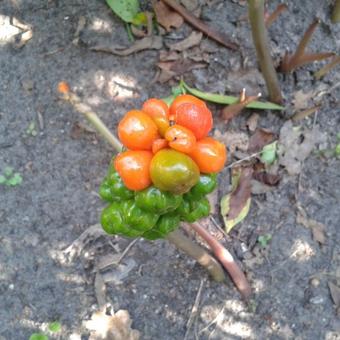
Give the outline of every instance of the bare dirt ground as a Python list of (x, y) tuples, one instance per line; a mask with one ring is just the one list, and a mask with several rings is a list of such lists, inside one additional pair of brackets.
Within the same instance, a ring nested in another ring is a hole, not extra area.
[[(9, 165), (23, 176), (23, 183), (14, 187), (0, 186), (0, 339), (26, 339), (51, 321), (58, 320), (62, 325), (62, 332), (50, 338), (69, 339), (87, 339), (90, 333), (83, 325), (98, 307), (94, 281), (100, 261), (124, 250), (130, 241), (114, 237), (90, 235), (84, 248), (70, 253), (64, 251), (89, 227), (97, 224), (103, 204), (96, 193), (113, 153), (109, 145), (88, 128), (82, 117), (68, 104), (59, 99), (56, 88), (59, 81), (66, 80), (83, 101), (94, 109), (114, 132), (117, 121), (125, 112), (142, 104), (148, 97), (167, 97), (176, 80), (161, 84), (153, 82), (157, 69), (159, 51), (149, 50), (122, 57), (90, 50), (89, 46), (100, 43), (126, 46), (130, 44), (123, 24), (102, 1), (0, 0), (0, 15), (4, 26), (11, 16), (32, 27), (33, 37), (22, 46), (18, 46), (18, 41), (0, 43), (0, 172)], [(282, 169), (283, 177), (278, 187), (269, 192), (254, 196), (250, 212), (246, 219), (232, 231), (227, 243), (229, 248), (241, 262), (255, 292), (254, 307), (249, 311), (232, 284), (215, 284), (197, 264), (165, 241), (149, 242), (141, 239), (130, 249), (118, 269), (111, 266), (102, 274), (107, 281), (106, 301), (116, 310), (127, 309), (133, 320), (133, 328), (140, 331), (141, 339), (181, 340), (185, 337), (188, 321), (200, 284), (202, 288), (197, 314), (187, 339), (286, 339), (331, 340), (340, 339), (340, 321), (329, 290), (329, 283), (338, 284), (340, 273), (340, 161), (334, 157), (322, 157), (314, 151), (303, 164), (301, 173), (291, 177)], [(230, 51), (205, 38), (203, 42), (210, 48), (208, 67), (191, 71), (185, 74), (186, 81), (193, 86), (212, 92), (236, 94), (245, 86), (249, 93), (266, 92), (262, 78), (258, 71), (248, 22), (242, 19), (247, 13), (241, 1), (212, 1), (212, 6), (203, 5), (201, 17), (212, 26), (228, 33), (242, 46), (240, 51)], [(293, 114), (296, 91), (324, 91), (317, 116), (312, 115), (298, 124), (307, 127), (318, 127), (325, 137), (322, 144), (316, 150), (335, 147), (340, 121), (339, 88), (339, 69), (335, 69), (320, 81), (314, 81), (313, 74), (323, 63), (300, 68), (294, 75), (280, 76), (287, 109), (280, 117), (274, 112), (261, 112), (258, 125), (278, 133), (285, 120)], [(314, 51), (340, 51), (340, 26), (331, 25), (329, 19), (330, 3), (314, 1), (286, 1), (289, 8), (270, 28), (273, 53), (278, 58), (286, 49), (293, 50), (303, 32), (317, 15), (323, 22), (317, 30), (309, 48)], [(246, 132), (245, 122), (252, 112), (246, 111), (227, 125), (219, 118), (219, 108), (211, 106), (214, 112), (216, 129), (225, 135), (231, 131)], [(305, 218), (323, 224), (325, 240), (320, 244), (305, 223), (297, 218), (303, 208)], [(172, 42), (183, 39), (192, 29), (185, 25), (166, 36), (165, 41)], [(254, 241), (262, 234), (269, 234), (272, 238), (264, 250)], [(87, 19), (76, 44), (72, 43), (81, 17)], [(229, 183), (229, 171), (225, 170), (220, 176), (221, 183)], [(227, 193), (227, 187), (221, 184), (219, 195)], [(278, 2), (273, 0), (269, 9), (274, 9)], [(221, 222), (218, 212), (214, 216)]]

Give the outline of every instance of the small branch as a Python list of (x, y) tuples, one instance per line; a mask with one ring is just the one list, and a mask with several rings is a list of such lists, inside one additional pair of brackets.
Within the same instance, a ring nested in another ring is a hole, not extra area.
[(340, 23), (340, 0), (336, 0), (334, 6), (332, 13), (331, 19), (334, 24), (336, 23)]
[(238, 265), (235, 261), (230, 252), (224, 247), (207, 231), (197, 223), (187, 224), (199, 234), (206, 242), (209, 245), (217, 259), (222, 263), (223, 267), (227, 270), (236, 286), (244, 299), (248, 300), (252, 293), (251, 288), (244, 274)]
[(303, 119), (316, 112), (320, 109), (320, 107), (322, 106), (318, 105), (317, 106), (310, 108), (307, 109), (296, 113), (291, 119), (295, 122), (301, 121)]
[(248, 11), (252, 32), (253, 40), (256, 50), (258, 62), (260, 64), (260, 68), (266, 83), (270, 100), (276, 103), (282, 103), (282, 97), (277, 75), (274, 66), (270, 53), (269, 43), (268, 41), (264, 18), (264, 0), (248, 0)]
[(318, 80), (322, 78), (324, 76), (332, 69), (339, 64), (340, 64), (340, 56), (335, 56), (332, 61), (328, 64), (323, 67), (314, 74), (314, 77)]
[(237, 51), (239, 47), (236, 43), (232, 42), (230, 38), (225, 34), (221, 32), (216, 31), (191, 14), (191, 13), (178, 3), (174, 0), (160, 0), (162, 1), (171, 8), (178, 13), (191, 25), (204, 33), (209, 37), (214, 40), (226, 47)]
[(288, 6), (285, 4), (279, 4), (275, 10), (269, 15), (265, 15), (265, 24), (267, 28), (271, 26), (275, 20), (279, 17), (280, 14), (288, 9)]
[(316, 18), (313, 22), (308, 28), (304, 34), (294, 54), (290, 54), (286, 53), (282, 61), (280, 68), (281, 72), (287, 73), (291, 72), (297, 68), (306, 64), (310, 63), (314, 61), (319, 61), (335, 55), (331, 52), (311, 53), (306, 53), (305, 51), (308, 44), (316, 28), (320, 24), (320, 19)]
[(223, 268), (220, 265), (213, 257), (206, 252), (203, 248), (196, 244), (188, 238), (179, 230), (176, 230), (167, 235), (166, 239), (170, 242), (174, 244), (177, 248), (182, 250), (188, 255), (193, 258), (201, 265), (208, 270), (213, 279), (218, 282), (221, 282), (225, 280), (225, 276)]

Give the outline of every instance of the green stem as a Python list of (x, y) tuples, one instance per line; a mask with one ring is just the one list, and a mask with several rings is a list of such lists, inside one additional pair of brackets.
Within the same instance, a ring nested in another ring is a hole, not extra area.
[(282, 97), (277, 75), (270, 53), (269, 45), (267, 35), (265, 24), (264, 13), (264, 0), (248, 0), (248, 11), (252, 32), (253, 40), (255, 47), (260, 68), (266, 83), (270, 100), (276, 103), (282, 103)]
[(333, 23), (340, 23), (340, 0), (336, 0), (335, 3), (332, 13), (331, 19)]

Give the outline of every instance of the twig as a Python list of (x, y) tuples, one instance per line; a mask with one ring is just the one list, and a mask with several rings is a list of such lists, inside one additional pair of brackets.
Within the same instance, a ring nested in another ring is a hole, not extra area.
[(313, 53), (305, 53), (306, 48), (316, 28), (320, 24), (320, 19), (316, 18), (308, 28), (304, 34), (296, 50), (296, 51), (293, 55), (286, 53), (282, 61), (280, 68), (281, 72), (287, 73), (291, 72), (298, 67), (299, 67), (314, 61), (319, 61), (335, 55), (331, 52)]
[(322, 106), (318, 105), (311, 108), (309, 108), (305, 110), (298, 112), (291, 118), (294, 122), (297, 122), (307, 117), (315, 112), (317, 112), (320, 108)]
[(267, 35), (264, 18), (264, 0), (248, 0), (248, 11), (252, 32), (253, 39), (257, 55), (258, 63), (260, 64), (260, 68), (266, 83), (270, 100), (276, 103), (281, 103), (283, 101), (280, 88), (276, 71), (270, 54), (270, 50)]
[(225, 275), (223, 269), (218, 262), (201, 247), (193, 242), (183, 234), (180, 230), (176, 230), (167, 235), (166, 239), (170, 242), (174, 244), (178, 248), (182, 250), (191, 257), (193, 258), (200, 264), (207, 269), (215, 281), (220, 282), (225, 281)]
[(334, 6), (332, 13), (331, 19), (333, 23), (339, 23), (340, 21), (340, 0), (336, 0)]
[(140, 239), (141, 238), (137, 238), (135, 239), (129, 243), (129, 244), (122, 253), (121, 256), (120, 256), (115, 264), (118, 265), (130, 250)]
[(229, 251), (224, 247), (207, 231), (203, 228), (197, 223), (187, 224), (199, 234), (206, 242), (209, 245), (217, 259), (218, 259), (226, 270), (227, 270), (236, 286), (244, 299), (247, 300), (249, 299), (252, 293), (251, 288), (244, 274), (241, 270)]
[(221, 32), (216, 31), (191, 14), (191, 13), (178, 3), (174, 0), (160, 0), (162, 1), (178, 13), (191, 25), (206, 34), (207, 36), (223, 45), (228, 48), (235, 50), (238, 50), (239, 46), (234, 42), (232, 42), (230, 38), (225, 34)]
[(327, 64), (315, 73), (314, 76), (316, 79), (317, 80), (321, 79), (324, 76), (332, 69), (339, 64), (340, 64), (340, 56), (335, 56), (331, 62)]
[(205, 282), (203, 278), (200, 283), (199, 289), (198, 289), (194, 304), (191, 311), (190, 316), (187, 322), (186, 327), (186, 332), (184, 338), (184, 340), (187, 340), (189, 336), (189, 333), (191, 329), (193, 323), (196, 317), (197, 317), (198, 309), (200, 301), (204, 283)]
[(227, 169), (231, 168), (240, 163), (242, 163), (242, 162), (258, 156), (263, 152), (261, 150), (260, 152), (254, 153), (244, 158), (239, 160), (232, 163), (226, 167), (224, 168)]
[(288, 9), (288, 6), (285, 4), (282, 3), (277, 6), (277, 8), (269, 15), (265, 16), (265, 24), (267, 28), (271, 26), (273, 23), (278, 17), (281, 13)]

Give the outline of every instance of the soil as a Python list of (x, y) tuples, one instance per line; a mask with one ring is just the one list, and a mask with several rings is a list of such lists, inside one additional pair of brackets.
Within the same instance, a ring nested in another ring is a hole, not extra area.
[[(15, 18), (32, 27), (34, 37), (19, 48), (14, 41), (0, 45), (0, 171), (9, 165), (23, 176), (22, 184), (14, 187), (0, 186), (0, 340), (28, 339), (31, 334), (46, 327), (49, 322), (57, 320), (62, 324), (62, 332), (49, 337), (63, 339), (87, 339), (90, 335), (83, 322), (98, 308), (94, 282), (98, 260), (123, 251), (131, 241), (122, 238), (105, 236), (90, 237), (83, 249), (73, 256), (65, 253), (65, 249), (86, 230), (97, 223), (104, 204), (96, 193), (113, 153), (112, 148), (89, 128), (86, 122), (70, 105), (59, 98), (56, 89), (59, 81), (66, 80), (83, 101), (92, 107), (112, 130), (125, 112), (142, 104), (148, 97), (167, 97), (175, 80), (162, 84), (153, 82), (157, 69), (159, 51), (149, 50), (122, 57), (90, 50), (89, 46), (100, 43), (126, 46), (130, 44), (123, 24), (102, 1), (15, 0), (0, 2), (0, 16)], [(282, 169), (283, 179), (273, 191), (253, 197), (250, 213), (230, 234), (227, 245), (241, 263), (255, 292), (252, 308), (246, 307), (232, 283), (218, 284), (212, 281), (201, 267), (166, 241), (149, 242), (139, 239), (122, 261), (133, 269), (123, 274), (118, 281), (115, 270), (109, 269), (106, 298), (115, 311), (127, 309), (133, 320), (132, 327), (140, 331), (142, 339), (182, 340), (185, 336), (189, 317), (201, 282), (203, 286), (197, 315), (186, 339), (340, 339), (340, 323), (327, 283), (336, 281), (340, 268), (340, 160), (333, 157), (320, 157), (315, 151), (304, 163), (299, 176), (290, 176)], [(244, 1), (212, 1), (202, 7), (201, 18), (217, 29), (227, 32), (242, 46), (240, 51), (230, 51), (204, 37), (204, 42), (215, 52), (209, 53), (209, 67), (185, 73), (185, 80), (191, 85), (207, 91), (236, 94), (245, 86), (250, 94), (261, 92), (266, 95), (263, 79), (258, 74)], [(321, 86), (332, 91), (323, 96), (318, 114), (301, 122), (303, 126), (317, 125), (327, 138), (319, 148), (334, 148), (339, 130), (339, 71), (335, 69), (320, 81), (314, 81), (313, 74), (323, 62), (299, 68), (293, 75), (280, 76), (287, 109), (280, 116), (274, 112), (260, 112), (259, 126), (268, 128), (277, 133), (285, 120), (292, 115), (294, 93), (302, 89), (306, 92)], [(293, 50), (303, 32), (316, 15), (323, 20), (309, 47), (312, 51), (340, 51), (340, 25), (330, 25), (330, 2), (286, 0), (289, 9), (270, 28), (273, 53), (277, 59), (286, 49)], [(310, 229), (296, 222), (298, 207), (303, 207), (308, 217), (325, 225), (326, 243), (320, 244), (314, 240)], [(216, 128), (224, 133), (230, 130), (245, 131), (245, 122), (252, 112), (246, 111), (227, 126), (219, 117), (219, 108), (211, 106), (214, 112)], [(192, 29), (185, 25), (165, 38), (171, 42), (184, 38)], [(264, 250), (254, 241), (262, 234), (270, 234), (272, 238)], [(80, 17), (87, 19), (77, 44), (73, 43)], [(219, 177), (222, 183), (231, 181), (226, 169)], [(27, 130), (33, 121), (37, 135)], [(219, 195), (226, 194), (226, 186), (220, 186)], [(270, 11), (275, 8), (279, 1), (272, 1)], [(215, 218), (222, 222), (217, 211)]]

